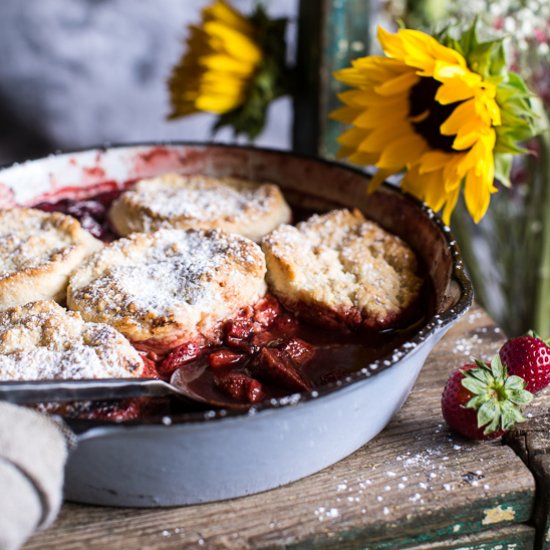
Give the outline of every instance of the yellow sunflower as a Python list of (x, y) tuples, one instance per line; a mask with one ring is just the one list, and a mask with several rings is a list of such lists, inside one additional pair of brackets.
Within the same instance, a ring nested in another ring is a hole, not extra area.
[(169, 117), (181, 117), (201, 111), (222, 114), (231, 111), (244, 103), (247, 87), (262, 57), (262, 52), (255, 38), (255, 29), (247, 19), (223, 0), (217, 0), (202, 10), (202, 22), (199, 26), (190, 25), (186, 51), (178, 65), (174, 68), (169, 84), (173, 111)]
[(510, 155), (522, 152), (514, 143), (533, 134), (532, 121), (527, 90), (519, 77), (505, 71), (501, 41), (478, 44), (474, 27), (458, 41), (448, 41), (453, 47), (445, 46), (433, 37), (419, 31), (402, 29), (393, 35), (379, 27), (378, 37), (386, 56), (371, 56), (355, 60), (350, 67), (337, 72), (335, 78), (354, 88), (339, 95), (345, 106), (333, 113), (333, 118), (353, 126), (338, 138), (341, 147), (337, 157), (348, 158), (352, 163), (376, 165), (379, 170), (372, 179), (371, 190), (389, 176), (406, 169), (402, 182), (403, 189), (422, 199), (435, 211), (443, 210), (443, 220), (448, 224), (462, 187), (467, 208), (477, 223), (488, 209), (491, 194), (495, 192), (495, 166), (500, 179), (506, 184), (510, 166)]
[(267, 107), (275, 99), (287, 93), (289, 84), (285, 40), (286, 19), (270, 19), (260, 3), (252, 15), (246, 17), (232, 7), (224, 0), (216, 0), (202, 10), (202, 21), (200, 25), (190, 25), (185, 51), (180, 61), (174, 68), (168, 82), (172, 111), (168, 118), (174, 119), (200, 112), (207, 112), (219, 115), (214, 130), (227, 125), (233, 127), (235, 134), (245, 133), (251, 140), (260, 133), (265, 123)]

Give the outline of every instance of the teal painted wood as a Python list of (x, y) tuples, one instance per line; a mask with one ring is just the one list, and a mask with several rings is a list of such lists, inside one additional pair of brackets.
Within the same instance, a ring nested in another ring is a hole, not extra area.
[[(395, 550), (403, 548), (435, 548), (456, 548), (477, 550), (483, 548), (498, 548), (498, 544), (503, 544), (501, 550), (509, 545), (516, 544), (515, 550), (526, 548), (532, 548), (535, 537), (535, 528), (524, 526), (532, 517), (534, 496), (533, 491), (521, 491), (509, 494), (504, 498), (480, 499), (465, 506), (444, 505), (440, 510), (434, 510), (428, 515), (402, 517), (397, 521), (392, 519), (385, 523), (362, 527), (355, 526), (351, 529), (333, 533), (329, 538), (325, 534), (292, 544), (287, 547), (298, 550)], [(510, 513), (510, 518), (487, 523), (487, 510)], [(454, 544), (462, 539), (463, 544)]]
[(369, 36), (369, 10), (370, 2), (366, 0), (301, 0), (299, 12), (297, 64), (295, 77), (294, 106), (293, 149), (300, 152), (333, 158), (338, 147), (336, 138), (342, 131), (342, 125), (329, 119), (329, 113), (340, 106), (336, 95), (345, 87), (334, 79), (333, 72), (350, 65), (352, 59), (368, 54)]
[(337, 138), (342, 132), (343, 127), (341, 123), (329, 119), (329, 114), (341, 105), (336, 95), (346, 88), (332, 76), (335, 71), (350, 66), (353, 59), (367, 55), (369, 46), (370, 2), (365, 0), (332, 0), (328, 2), (324, 24), (324, 42), (321, 61), (320, 114), (322, 122), (321, 129), (322, 137), (319, 151), (321, 155), (330, 158), (334, 157), (338, 148)]

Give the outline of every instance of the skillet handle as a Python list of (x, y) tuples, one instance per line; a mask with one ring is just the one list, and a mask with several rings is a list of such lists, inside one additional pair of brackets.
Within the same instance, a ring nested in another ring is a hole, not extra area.
[(24, 382), (20, 381), (14, 382), (0, 382), (0, 401), (21, 404), (47, 402), (59, 402), (97, 400), (112, 400), (136, 397), (163, 397), (176, 394), (175, 390), (166, 382), (156, 379), (95, 379), (91, 380), (55, 380)]

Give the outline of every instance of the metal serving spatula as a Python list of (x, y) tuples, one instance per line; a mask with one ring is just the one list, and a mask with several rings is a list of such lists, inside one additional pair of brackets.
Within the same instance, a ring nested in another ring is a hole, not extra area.
[(109, 400), (143, 397), (177, 397), (218, 407), (236, 409), (244, 409), (250, 406), (230, 399), (213, 399), (204, 397), (191, 389), (189, 384), (199, 376), (200, 372), (189, 369), (177, 369), (171, 376), (170, 382), (154, 379), (102, 379), (68, 380), (23, 381), (0, 382), (0, 401), (5, 401), (17, 404), (24, 404), (50, 402)]

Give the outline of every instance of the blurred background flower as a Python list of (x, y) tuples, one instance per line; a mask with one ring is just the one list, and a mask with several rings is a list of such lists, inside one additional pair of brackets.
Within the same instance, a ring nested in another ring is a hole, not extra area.
[(287, 22), (284, 18), (270, 19), (262, 5), (259, 3), (251, 17), (245, 17), (224, 0), (216, 0), (202, 10), (202, 23), (198, 26), (190, 25), (186, 49), (180, 62), (174, 68), (168, 83), (173, 111), (169, 118), (183, 117), (203, 111), (220, 115), (213, 130), (228, 126), (233, 129), (235, 135), (243, 134), (253, 141), (265, 127), (267, 110), (271, 102), (290, 92), (290, 70), (287, 66), (285, 31)]
[(248, 85), (254, 75), (262, 57), (262, 52), (256, 38), (254, 26), (242, 15), (223, 0), (217, 0), (202, 10), (202, 23), (198, 26), (190, 24), (188, 37), (186, 42), (187, 48), (180, 62), (174, 69), (169, 81), (172, 109), (171, 118), (183, 117), (201, 111), (222, 114), (241, 106), (245, 100)]
[[(170, 97), (166, 87), (166, 79), (181, 58), (182, 44), (188, 39), (188, 25), (200, 21), (201, 10), (210, 4), (212, 0), (156, 0), (152, 2), (129, 2), (125, 0), (57, 0), (53, 2), (22, 2), (18, 0), (1, 0), (0, 5), (0, 162), (10, 162), (47, 154), (58, 149), (73, 149), (108, 142), (131, 142), (176, 139), (202, 141), (212, 140), (211, 128), (218, 116), (205, 112), (192, 117), (168, 121), (166, 116), (171, 112)], [(265, 129), (255, 142), (260, 147), (291, 148), (292, 102), (289, 97), (281, 97), (269, 105)], [(270, 0), (269, 14), (274, 19), (289, 18), (286, 34), (289, 60), (294, 54), (298, 0)], [(253, 13), (257, 0), (232, 0), (231, 5), (243, 14)], [(222, 128), (214, 137), (217, 142), (235, 142), (232, 130)]]

